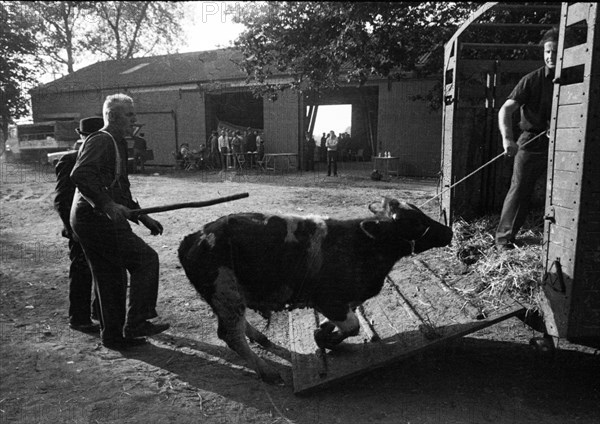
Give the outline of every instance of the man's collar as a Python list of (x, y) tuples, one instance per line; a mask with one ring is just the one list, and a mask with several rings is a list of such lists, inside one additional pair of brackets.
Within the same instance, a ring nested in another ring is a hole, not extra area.
[(556, 68), (552, 69), (545, 65), (544, 68), (544, 75), (546, 78), (550, 77), (554, 78), (554, 76)]

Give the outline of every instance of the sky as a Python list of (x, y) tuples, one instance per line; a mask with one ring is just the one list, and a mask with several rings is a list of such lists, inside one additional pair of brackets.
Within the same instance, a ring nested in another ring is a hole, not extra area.
[(211, 50), (220, 48), (229, 47), (231, 42), (244, 30), (243, 24), (236, 24), (232, 22), (233, 13), (241, 6), (242, 2), (197, 1), (195, 2), (189, 2), (188, 6), (190, 10), (189, 19), (183, 26), (187, 41), (187, 45), (179, 50), (183, 53), (188, 52)]
[[(244, 29), (243, 25), (232, 22), (233, 14), (242, 6), (244, 2), (226, 1), (193, 1), (186, 3), (189, 17), (183, 26), (185, 40), (178, 52), (182, 53), (211, 50), (229, 47)], [(346, 130), (350, 125), (351, 107), (321, 106), (318, 112), (314, 134), (318, 135), (333, 130), (338, 134)], [(40, 82), (45, 83), (52, 81), (61, 75), (46, 74)], [(98, 59), (91, 57), (79, 65), (78, 69), (93, 63)]]
[[(187, 45), (179, 50), (181, 53), (207, 50), (228, 47), (244, 29), (244, 25), (232, 23), (232, 12), (235, 13), (237, 9), (242, 6), (242, 2), (226, 2), (198, 1), (189, 3), (190, 13), (190, 18), (184, 25), (184, 29), (187, 39)], [(345, 131), (351, 124), (351, 105), (340, 105), (338, 106), (322, 106), (318, 109), (314, 133), (315, 137), (333, 130), (338, 134)]]

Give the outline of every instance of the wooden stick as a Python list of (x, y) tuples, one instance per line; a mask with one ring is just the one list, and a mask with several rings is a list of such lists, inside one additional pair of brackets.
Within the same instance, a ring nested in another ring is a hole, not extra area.
[(234, 195), (223, 197), (205, 201), (182, 203), (160, 206), (131, 210), (131, 212), (134, 217), (143, 214), (147, 214), (167, 211), (185, 208), (194, 208), (210, 206), (216, 204), (227, 202), (244, 198), (249, 197), (249, 193), (240, 193)]

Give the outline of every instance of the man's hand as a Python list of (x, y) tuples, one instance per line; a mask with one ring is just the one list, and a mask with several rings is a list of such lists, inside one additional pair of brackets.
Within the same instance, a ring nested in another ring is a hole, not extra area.
[(146, 215), (142, 215), (137, 219), (145, 226), (151, 231), (151, 235), (158, 235), (163, 233), (163, 228), (161, 224), (157, 221), (150, 217)]
[(110, 219), (116, 223), (126, 222), (130, 215), (130, 209), (123, 205), (119, 204), (115, 202), (111, 202), (103, 206), (102, 210), (107, 216)]
[(509, 139), (505, 138), (507, 139), (503, 139), (503, 142), (504, 152), (507, 157), (514, 157), (516, 154), (518, 150), (518, 146), (513, 140)]

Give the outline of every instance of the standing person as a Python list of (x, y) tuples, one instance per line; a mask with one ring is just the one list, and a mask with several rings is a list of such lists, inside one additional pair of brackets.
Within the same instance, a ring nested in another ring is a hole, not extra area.
[[(68, 239), (70, 265), (69, 270), (69, 328), (87, 333), (97, 333), (101, 328), (91, 320), (92, 316), (98, 316), (98, 299), (94, 298), (92, 314), (92, 275), (82, 248), (74, 235), (69, 221), (71, 207), (75, 191), (75, 186), (71, 180), (70, 175), (76, 161), (78, 150), (64, 154), (58, 162), (55, 169), (57, 180), (54, 206), (63, 224), (62, 236)], [(95, 132), (103, 127), (103, 119), (99, 117), (89, 117), (80, 120), (77, 131), (82, 141), (90, 134)]]
[(305, 137), (303, 145), (303, 155), (304, 171), (314, 171), (314, 157), (315, 141), (311, 134), (307, 131), (305, 134)]
[[(155, 324), (147, 320), (157, 317), (156, 306), (159, 278), (159, 259), (157, 253), (132, 231), (127, 219), (131, 219), (131, 209), (139, 209), (139, 204), (133, 201), (127, 171), (127, 143), (125, 137), (132, 135), (136, 117), (132, 98), (122, 94), (115, 94), (107, 97), (103, 105), (104, 126), (101, 130), (87, 138), (78, 155), (71, 177), (77, 189), (74, 196), (70, 219), (71, 226), (82, 246), (91, 269), (95, 288), (100, 303), (101, 337), (104, 346), (113, 349), (121, 349), (145, 343), (144, 336), (157, 334), (169, 328), (169, 324)], [(150, 230), (152, 235), (162, 234), (163, 228), (159, 222), (146, 215), (140, 215), (137, 219)], [(127, 302), (127, 270), (130, 276), (129, 302)]]
[(220, 167), (220, 155), (219, 151), (218, 132), (215, 130), (213, 130), (210, 137), (208, 141), (209, 155), (209, 160), (210, 164), (214, 167)]
[(238, 154), (242, 152), (242, 138), (241, 133), (240, 131), (236, 131), (231, 141), (232, 152)]
[(226, 170), (227, 164), (227, 156), (226, 156), (229, 151), (229, 141), (227, 135), (226, 130), (222, 130), (221, 135), (218, 139), (218, 143), (220, 155), (220, 159), (222, 168), (222, 170)]
[(247, 141), (247, 150), (250, 152), (255, 152), (257, 149), (257, 132), (255, 131), (251, 131), (250, 127), (249, 130)]
[[(503, 146), (507, 157), (515, 157), (510, 188), (505, 198), (498, 227), (496, 231), (495, 240), (496, 247), (500, 249), (510, 249), (514, 247), (515, 238), (527, 215), (536, 180), (545, 172), (547, 165), (549, 140), (546, 133), (527, 144), (527, 142), (548, 129), (551, 116), (554, 71), (556, 64), (558, 37), (558, 29), (552, 28), (545, 33), (540, 43), (543, 47), (544, 65), (523, 77), (510, 94), (500, 110), (498, 117)], [(512, 114), (520, 109), (520, 127), (522, 132), (516, 144), (514, 140)]]
[(337, 177), (337, 163), (338, 153), (337, 148), (338, 150), (338, 139), (333, 130), (332, 130), (326, 140), (327, 154), (327, 166), (328, 172), (327, 176), (331, 176), (332, 167), (333, 169), (333, 175)]
[(320, 161), (325, 162), (326, 160), (327, 151), (326, 146), (327, 135), (324, 131), (323, 133), (320, 142), (320, 152), (321, 154)]
[(140, 134), (140, 136), (133, 136), (134, 143), (133, 144), (134, 168), (136, 173), (138, 170), (138, 166), (141, 173), (145, 173), (145, 166), (144, 166), (147, 147), (146, 140), (143, 138), (145, 134)]
[(263, 161), (265, 152), (264, 140), (263, 136), (261, 132), (258, 132), (256, 140), (257, 142), (257, 160), (259, 161)]

